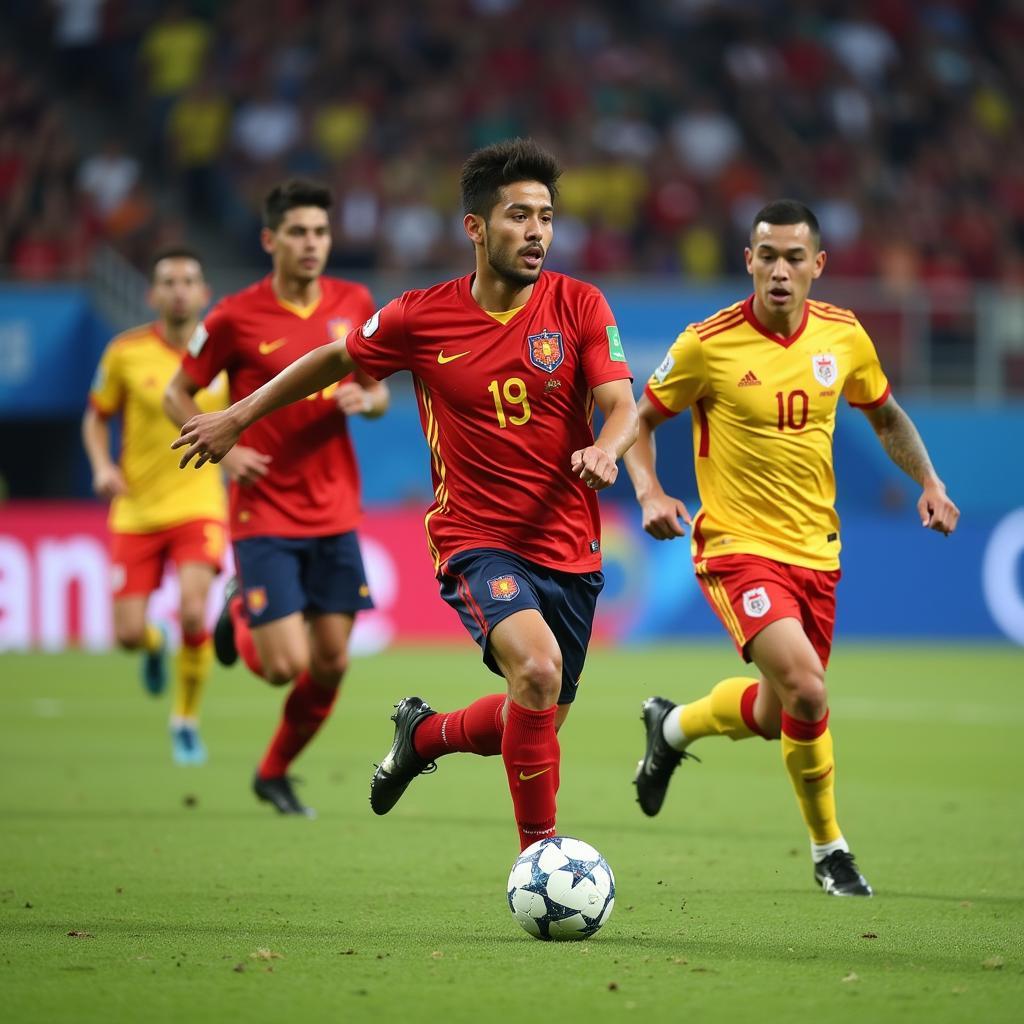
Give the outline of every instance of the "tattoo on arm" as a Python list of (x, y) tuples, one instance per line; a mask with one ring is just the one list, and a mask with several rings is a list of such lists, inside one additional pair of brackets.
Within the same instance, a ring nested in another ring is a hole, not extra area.
[(927, 476), (934, 475), (934, 469), (923, 441), (911, 419), (894, 400), (890, 399), (881, 406), (869, 412), (869, 418), (884, 449), (893, 462), (917, 483), (922, 484)]

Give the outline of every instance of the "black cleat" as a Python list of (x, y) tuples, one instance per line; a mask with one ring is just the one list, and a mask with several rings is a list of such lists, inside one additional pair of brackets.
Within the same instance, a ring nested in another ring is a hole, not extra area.
[(302, 804), (297, 797), (292, 786), (292, 779), (286, 776), (263, 778), (257, 774), (253, 779), (252, 788), (259, 800), (271, 803), (280, 814), (303, 816), (309, 818), (316, 818), (316, 811)]
[(873, 890), (856, 865), (853, 854), (847, 851), (837, 850), (814, 864), (814, 880), (821, 886), (826, 894), (837, 896), (873, 896)]
[(230, 613), (230, 604), (239, 591), (239, 585), (237, 577), (232, 577), (227, 583), (224, 594), (224, 602), (213, 632), (213, 643), (215, 655), (219, 663), (227, 667), (233, 666), (239, 657), (234, 635), (234, 627)]
[(642, 715), (647, 737), (645, 755), (638, 764), (634, 782), (637, 792), (637, 801), (645, 814), (652, 817), (658, 814), (664, 801), (671, 776), (679, 763), (685, 758), (700, 761), (692, 754), (672, 748), (664, 738), (662, 727), (665, 718), (677, 705), (662, 697), (649, 697), (643, 704)]
[(416, 753), (413, 741), (413, 733), (422, 720), (436, 713), (421, 697), (404, 697), (396, 706), (396, 712), (390, 717), (395, 724), (395, 733), (392, 747), (381, 763), (377, 766), (371, 781), (370, 796), (371, 807), (376, 814), (383, 815), (391, 811), (415, 776), (436, 771), (436, 764), (425, 760)]

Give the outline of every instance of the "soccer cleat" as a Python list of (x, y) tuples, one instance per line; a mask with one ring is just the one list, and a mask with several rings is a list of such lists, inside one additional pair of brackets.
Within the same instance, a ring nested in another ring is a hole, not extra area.
[(391, 811), (415, 776), (436, 771), (436, 763), (426, 761), (417, 754), (413, 742), (413, 732), (422, 720), (436, 713), (421, 697), (404, 697), (396, 706), (396, 712), (390, 717), (395, 724), (395, 733), (392, 747), (381, 763), (377, 766), (371, 781), (370, 794), (371, 807), (376, 814), (383, 815)]
[(843, 850), (837, 850), (814, 864), (814, 879), (823, 889), (826, 894), (837, 896), (873, 896), (873, 890), (856, 865), (853, 854)]
[(143, 687), (151, 696), (158, 697), (165, 691), (168, 679), (167, 662), (168, 634), (165, 626), (159, 625), (159, 629), (162, 636), (162, 642), (160, 648), (154, 652), (145, 651), (143, 655), (141, 670), (141, 676)]
[(234, 627), (230, 612), (230, 603), (239, 592), (239, 585), (237, 577), (232, 577), (226, 585), (224, 595), (224, 602), (213, 631), (213, 643), (215, 655), (219, 663), (227, 667), (231, 666), (238, 660), (238, 652), (234, 635)]
[(652, 817), (658, 814), (666, 796), (668, 784), (677, 765), (685, 758), (700, 761), (695, 755), (672, 748), (664, 738), (663, 731), (664, 718), (677, 706), (663, 697), (650, 697), (643, 703), (642, 716), (647, 736), (647, 742), (644, 757), (639, 761), (634, 781), (637, 792), (637, 801), (645, 814)]
[(316, 811), (302, 804), (297, 797), (292, 786), (292, 778), (287, 776), (263, 778), (256, 774), (253, 780), (252, 789), (260, 801), (271, 803), (280, 814), (303, 816), (311, 819), (316, 817)]
[(192, 725), (171, 726), (172, 754), (174, 762), (181, 765), (197, 765), (206, 763), (207, 757), (207, 752), (196, 727)]

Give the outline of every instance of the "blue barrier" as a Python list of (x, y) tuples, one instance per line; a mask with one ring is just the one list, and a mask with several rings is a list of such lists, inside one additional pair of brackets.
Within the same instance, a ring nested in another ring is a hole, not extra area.
[[(850, 516), (843, 522), (843, 576), (838, 589), (836, 631), (837, 643), (846, 638), (883, 638), (1010, 639), (1024, 645), (1024, 512), (1023, 508), (1001, 519), (968, 522), (949, 539), (920, 527), (912, 511), (894, 516)], [(729, 644), (726, 633), (702, 595), (693, 572), (688, 539), (658, 543), (641, 532), (636, 508), (620, 508), (621, 515), (606, 516), (603, 547), (607, 585), (601, 599), (601, 616), (612, 625), (612, 635), (626, 642), (666, 641), (683, 637), (718, 637)]]
[(57, 417), (80, 412), (84, 407), (86, 391), (103, 346), (110, 336), (110, 331), (95, 312), (87, 289), (81, 287), (29, 286), (0, 287), (0, 416), (7, 419)]

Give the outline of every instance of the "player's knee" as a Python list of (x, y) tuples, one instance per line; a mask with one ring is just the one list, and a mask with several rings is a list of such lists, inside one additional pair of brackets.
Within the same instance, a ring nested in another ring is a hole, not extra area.
[(318, 683), (332, 687), (337, 687), (348, 668), (348, 656), (346, 651), (342, 650), (337, 652), (321, 653), (315, 654), (311, 660), (310, 671)]
[(118, 646), (125, 650), (134, 651), (143, 647), (145, 640), (145, 629), (134, 625), (120, 624), (115, 627), (115, 636)]
[(264, 678), (273, 686), (283, 686), (288, 684), (306, 668), (306, 663), (296, 657), (290, 656), (286, 653), (274, 656), (264, 660)]
[(787, 699), (782, 702), (788, 714), (804, 721), (819, 721), (827, 711), (827, 692), (823, 676), (820, 672), (808, 669), (797, 669), (790, 674), (786, 686)]
[(183, 604), (180, 611), (180, 617), (182, 632), (186, 635), (195, 635), (201, 633), (205, 630), (205, 623), (204, 606), (198, 602), (193, 604)]
[(562, 677), (562, 668), (560, 658), (543, 655), (533, 655), (520, 665), (511, 683), (513, 698), (519, 703), (532, 708), (543, 709), (556, 703), (561, 689)]

